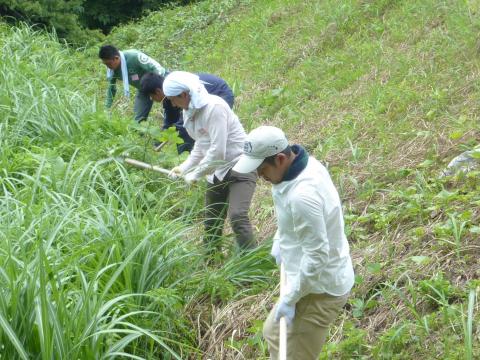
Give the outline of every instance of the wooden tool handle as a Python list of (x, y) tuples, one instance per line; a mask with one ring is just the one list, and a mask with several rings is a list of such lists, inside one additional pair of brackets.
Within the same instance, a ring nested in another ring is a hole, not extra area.
[(167, 175), (169, 175), (170, 171), (171, 170), (164, 169), (160, 167), (146, 163), (144, 162), (129, 158), (125, 158), (124, 161), (129, 164), (140, 168), (151, 170)]
[[(287, 323), (285, 317), (281, 317), (279, 326), (280, 326), (279, 350), (279, 360), (287, 360)], [(286, 276), (283, 261), (280, 266), (280, 298), (285, 295), (286, 289)]]

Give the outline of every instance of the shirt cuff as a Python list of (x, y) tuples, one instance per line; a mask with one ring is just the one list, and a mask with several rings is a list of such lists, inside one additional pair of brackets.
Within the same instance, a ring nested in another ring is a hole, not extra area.
[(283, 297), (283, 300), (287, 305), (292, 306), (296, 304), (300, 299), (301, 298), (298, 293), (290, 292)]
[(190, 169), (192, 168), (192, 167), (188, 158), (183, 162), (183, 163), (178, 166), (180, 169), (182, 174), (186, 172)]

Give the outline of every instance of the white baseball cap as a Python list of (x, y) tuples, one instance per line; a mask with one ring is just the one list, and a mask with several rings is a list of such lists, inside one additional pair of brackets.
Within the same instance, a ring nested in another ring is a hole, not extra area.
[(253, 171), (258, 168), (265, 158), (275, 155), (286, 149), (289, 144), (283, 131), (277, 127), (269, 126), (261, 126), (249, 132), (244, 147), (244, 152), (237, 163), (232, 170), (239, 173), (248, 173)]

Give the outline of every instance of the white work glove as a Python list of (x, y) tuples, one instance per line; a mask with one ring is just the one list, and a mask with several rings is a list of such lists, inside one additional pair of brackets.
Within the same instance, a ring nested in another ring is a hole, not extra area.
[(281, 317), (285, 317), (287, 324), (287, 325), (291, 325), (295, 316), (295, 305), (288, 305), (288, 304), (284, 302), (283, 298), (281, 298), (278, 302), (276, 306), (275, 316), (274, 318), (276, 322), (279, 322)]
[(184, 178), (184, 181), (187, 183), (185, 184), (191, 185), (197, 182), (198, 180), (197, 176), (196, 176), (195, 172), (191, 172), (187, 174), (186, 174)]
[(274, 257), (277, 265), (280, 265), (282, 261), (281, 257), (280, 248), (280, 242), (277, 238), (273, 243), (270, 254), (271, 254), (272, 257)]
[(173, 168), (172, 168), (169, 173), (168, 175), (169, 179), (173, 180), (177, 180), (182, 174), (183, 173), (182, 169), (178, 166), (177, 166)]

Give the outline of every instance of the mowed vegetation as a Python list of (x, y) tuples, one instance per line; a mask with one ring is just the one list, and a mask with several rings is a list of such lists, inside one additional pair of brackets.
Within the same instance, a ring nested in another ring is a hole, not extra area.
[[(283, 127), (292, 141), (304, 144), (311, 153), (328, 165), (342, 197), (357, 281), (345, 313), (337, 320), (321, 359), (473, 359), (480, 356), (479, 302), (480, 274), (480, 175), (477, 171), (442, 179), (437, 176), (453, 157), (479, 143), (480, 79), (479, 59), (480, 3), (476, 1), (391, 1), (208, 0), (183, 8), (154, 13), (140, 21), (115, 29), (108, 40), (121, 48), (140, 48), (168, 68), (210, 72), (226, 78), (237, 94), (236, 111), (247, 130), (264, 123)], [(126, 150), (134, 157), (170, 167), (177, 162), (173, 146), (160, 154), (152, 152), (149, 137), (140, 137), (131, 127), (131, 107), (120, 97), (112, 114), (103, 112), (104, 68), (96, 58), (97, 47), (77, 52), (59, 45), (55, 38), (22, 27), (14, 29), (1, 27), (0, 98), (1, 188), (0, 227), (0, 351), (6, 359), (172, 358), (261, 359), (268, 355), (261, 337), (262, 322), (275, 299), (278, 273), (268, 255), (275, 222), (267, 184), (259, 184), (252, 213), (261, 247), (247, 256), (239, 257), (227, 246), (224, 263), (205, 267), (201, 253), (201, 189), (187, 187), (151, 173), (126, 167), (111, 156)], [(147, 130), (155, 135), (153, 120)]]

